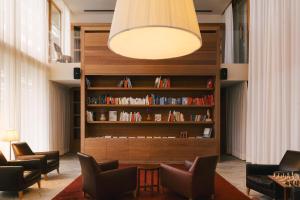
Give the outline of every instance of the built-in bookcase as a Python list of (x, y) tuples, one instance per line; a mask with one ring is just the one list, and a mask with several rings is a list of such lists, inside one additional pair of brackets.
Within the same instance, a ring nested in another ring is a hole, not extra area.
[[(174, 59), (158, 60), (139, 60), (126, 58), (115, 54), (107, 48), (107, 41), (109, 36), (110, 24), (104, 24), (96, 27), (81, 27), (81, 61), (82, 65), (81, 88), (81, 151), (94, 156), (97, 161), (101, 161), (117, 159), (121, 162), (134, 163), (181, 162), (185, 160), (193, 160), (196, 156), (219, 155), (220, 151), (220, 84), (219, 75), (221, 55), (221, 25), (215, 24), (204, 24), (200, 25), (203, 44), (201, 49), (190, 55)], [(167, 84), (155, 84), (157, 79), (163, 80)]]

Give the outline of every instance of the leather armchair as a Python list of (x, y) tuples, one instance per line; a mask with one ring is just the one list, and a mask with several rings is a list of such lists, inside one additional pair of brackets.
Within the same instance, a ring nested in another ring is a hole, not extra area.
[(168, 188), (170, 190), (190, 199), (195, 199), (199, 197), (207, 197), (214, 198), (215, 188), (215, 172), (218, 159), (218, 156), (210, 156), (206, 157), (196, 157), (194, 162), (185, 161), (184, 166), (185, 164), (185, 170), (178, 169), (169, 165), (161, 164), (160, 178), (161, 180), (161, 186)]
[(56, 169), (59, 174), (59, 151), (38, 152), (33, 152), (27, 143), (23, 142), (21, 143), (13, 143), (12, 146), (14, 153), (16, 159), (21, 160), (27, 160), (38, 159), (41, 161), (41, 165), (42, 173), (47, 180), (47, 173), (48, 173)]
[(88, 195), (95, 199), (107, 200), (116, 199), (121, 195), (128, 192), (134, 192), (135, 195), (137, 184), (137, 167), (130, 167), (118, 169), (118, 161), (112, 161), (104, 163), (97, 163), (94, 158), (88, 155), (81, 153), (77, 153), (81, 165), (83, 181), (83, 188), (84, 196)]
[(7, 161), (1, 151), (0, 152), (0, 191), (17, 191), (20, 199), (23, 197), (23, 190), (24, 190), (29, 187), (36, 183), (38, 183), (38, 187), (40, 188), (41, 173), (41, 164), (39, 160), (13, 161)]
[(278, 199), (283, 197), (283, 189), (274, 183), (268, 176), (273, 174), (276, 171), (300, 171), (300, 152), (294, 151), (287, 151), (281, 161), (279, 165), (267, 165), (255, 164), (247, 163), (246, 168), (246, 180), (247, 192), (249, 196), (249, 194), (251, 189), (266, 195), (272, 198)]

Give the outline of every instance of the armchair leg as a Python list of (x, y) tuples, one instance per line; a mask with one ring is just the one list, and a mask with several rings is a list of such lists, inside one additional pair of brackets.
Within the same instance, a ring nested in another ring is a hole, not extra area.
[(38, 185), (39, 190), (41, 187), (41, 181), (38, 181), (37, 183)]
[(247, 188), (247, 194), (249, 197), (250, 192), (250, 188)]
[(18, 194), (19, 200), (23, 199), (23, 191), (19, 191)]
[(57, 173), (60, 174), (59, 168), (57, 168)]
[(47, 180), (48, 178), (47, 174), (44, 174), (44, 180)]

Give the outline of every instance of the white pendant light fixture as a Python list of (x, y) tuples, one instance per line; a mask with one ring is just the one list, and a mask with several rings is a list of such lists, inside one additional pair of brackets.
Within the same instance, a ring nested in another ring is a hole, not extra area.
[(202, 41), (194, 5), (193, 0), (117, 0), (116, 6), (109, 38), (108, 45), (113, 52), (126, 57), (141, 59), (164, 59), (178, 57), (190, 54), (199, 49), (202, 45)]

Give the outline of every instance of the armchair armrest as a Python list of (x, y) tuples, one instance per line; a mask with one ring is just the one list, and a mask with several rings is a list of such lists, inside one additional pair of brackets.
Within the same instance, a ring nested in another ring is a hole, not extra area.
[(99, 163), (98, 164), (101, 171), (105, 171), (109, 170), (118, 169), (119, 165), (119, 162), (116, 160), (107, 162)]
[(191, 193), (192, 185), (192, 175), (190, 172), (178, 169), (169, 165), (161, 164), (161, 173), (160, 171), (161, 179), (161, 185), (169, 188), (183, 195), (188, 195)]
[(6, 187), (10, 188), (13, 187), (13, 188), (18, 187), (23, 180), (23, 176), (24, 168), (21, 166), (0, 166), (0, 186), (5, 188)]
[(24, 170), (30, 170), (37, 169), (41, 169), (41, 164), (40, 160), (17, 160), (13, 161), (8, 161), (8, 165), (11, 166), (20, 166), (24, 167)]
[(247, 163), (246, 166), (246, 176), (251, 175), (272, 175), (274, 172), (279, 170), (279, 165), (267, 165), (255, 164)]
[(47, 159), (59, 159), (59, 151), (49, 151), (47, 152), (35, 152), (36, 155), (45, 155)]
[(36, 159), (41, 160), (42, 160), (46, 158), (46, 156), (44, 155), (23, 155), (21, 156), (17, 156), (17, 159), (20, 160), (38, 160)]
[(185, 160), (187, 161), (184, 161), (184, 165), (187, 171), (188, 170), (189, 170), (193, 164), (193, 162), (189, 161)]

